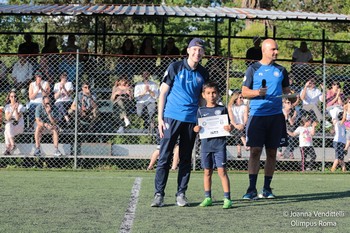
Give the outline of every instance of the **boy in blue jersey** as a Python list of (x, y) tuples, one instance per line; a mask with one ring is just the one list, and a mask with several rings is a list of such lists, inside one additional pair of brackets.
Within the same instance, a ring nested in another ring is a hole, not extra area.
[(275, 169), (277, 148), (287, 144), (287, 138), (285, 118), (282, 112), (282, 100), (281, 95), (290, 93), (288, 74), (285, 68), (275, 63), (278, 53), (278, 47), (276, 42), (271, 39), (265, 39), (262, 45), (262, 52), (263, 56), (261, 60), (255, 63), (248, 68), (245, 75), (242, 88), (242, 96), (250, 99), (250, 113), (247, 126), (247, 146), (250, 146), (250, 156), (248, 164), (249, 180), (249, 186), (247, 192), (242, 198), (246, 200), (254, 200), (258, 198), (256, 186), (257, 179), (260, 166), (260, 158), (264, 145), (265, 147), (266, 155), (264, 184), (262, 192), (259, 196), (261, 198), (275, 198), (270, 186)]
[(160, 207), (164, 205), (164, 201), (165, 189), (168, 177), (173, 150), (176, 143), (179, 137), (179, 157), (180, 161), (178, 167), (178, 183), (176, 197), (176, 204), (179, 206), (188, 206), (189, 204), (185, 195), (190, 177), (191, 167), (191, 157), (196, 135), (193, 129), (196, 124), (199, 100), (203, 84), (208, 78), (208, 71), (202, 66), (199, 63), (204, 55), (204, 41), (198, 38), (194, 38), (190, 42), (187, 49), (188, 58), (170, 64), (165, 73), (160, 87), (160, 91), (158, 103), (158, 127), (161, 140), (160, 145), (160, 153), (157, 166), (155, 178), (155, 194), (151, 207)]
[[(205, 197), (204, 201), (199, 205), (202, 207), (212, 206), (211, 190), (212, 178), (213, 171), (216, 165), (218, 172), (220, 178), (224, 193), (224, 201), (223, 208), (227, 209), (232, 207), (232, 203), (230, 195), (230, 183), (229, 178), (226, 171), (226, 163), (227, 159), (226, 148), (226, 137), (217, 137), (202, 139), (201, 146), (201, 164), (204, 169), (204, 185)], [(218, 84), (212, 81), (210, 81), (205, 83), (203, 87), (202, 96), (206, 101), (206, 106), (198, 108), (197, 118), (207, 117), (228, 114), (227, 107), (217, 104), (218, 97)], [(223, 126), (224, 130), (231, 131), (234, 127), (230, 124)], [(193, 128), (196, 133), (200, 132), (201, 126), (197, 125)]]

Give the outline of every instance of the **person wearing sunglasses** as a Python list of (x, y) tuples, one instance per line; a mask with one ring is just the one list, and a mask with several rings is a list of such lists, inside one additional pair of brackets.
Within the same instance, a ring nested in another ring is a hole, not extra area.
[(6, 104), (4, 108), (5, 116), (5, 129), (4, 133), (6, 148), (4, 155), (11, 155), (16, 148), (14, 137), (24, 132), (24, 124), (23, 115), (24, 109), (23, 105), (19, 103), (16, 94), (16, 92), (12, 90), (8, 95), (6, 100)]
[(35, 124), (35, 147), (34, 156), (41, 156), (40, 144), (41, 140), (43, 134), (52, 134), (53, 138), (53, 143), (55, 148), (53, 156), (58, 157), (62, 155), (58, 148), (58, 144), (59, 128), (57, 127), (56, 120), (54, 117), (55, 116), (55, 112), (54, 112), (50, 102), (50, 98), (48, 96), (44, 96), (42, 104), (36, 107), (35, 116), (36, 121)]
[(90, 125), (94, 119), (95, 120), (97, 117), (97, 105), (96, 103), (97, 99), (95, 95), (91, 93), (90, 86), (88, 82), (83, 82), (82, 87), (82, 91), (79, 92), (71, 106), (71, 111), (76, 111), (74, 110), (78, 109), (78, 116), (80, 120), (81, 126), (84, 125)]

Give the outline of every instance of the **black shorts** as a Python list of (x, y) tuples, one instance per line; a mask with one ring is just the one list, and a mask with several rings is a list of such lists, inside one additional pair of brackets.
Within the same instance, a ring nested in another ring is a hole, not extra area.
[(269, 116), (250, 116), (248, 120), (247, 129), (246, 136), (247, 134), (247, 146), (254, 147), (261, 147), (265, 146), (267, 148), (277, 148), (283, 146), (287, 146), (288, 142), (285, 119), (283, 113), (275, 115)]

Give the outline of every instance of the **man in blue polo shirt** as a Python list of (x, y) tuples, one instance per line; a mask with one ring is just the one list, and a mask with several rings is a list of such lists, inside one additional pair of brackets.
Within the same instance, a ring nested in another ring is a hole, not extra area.
[(265, 172), (264, 186), (262, 192), (259, 196), (261, 198), (274, 198), (272, 191), (270, 186), (274, 172), (276, 161), (276, 154), (278, 146), (287, 144), (286, 124), (284, 116), (282, 112), (282, 99), (280, 95), (290, 93), (288, 74), (285, 68), (275, 63), (278, 53), (278, 47), (276, 42), (271, 39), (265, 39), (262, 45), (262, 60), (253, 64), (247, 69), (244, 79), (242, 89), (242, 95), (246, 98), (250, 98), (250, 114), (247, 126), (247, 146), (250, 146), (250, 156), (248, 164), (249, 180), (249, 186), (247, 192), (242, 198), (246, 200), (253, 200), (258, 198), (256, 187), (257, 178), (260, 166), (260, 158), (264, 145), (266, 153)]
[(191, 167), (191, 157), (196, 135), (193, 129), (196, 124), (196, 117), (202, 86), (208, 78), (208, 71), (202, 66), (199, 63), (204, 55), (204, 41), (198, 38), (194, 38), (190, 42), (187, 49), (188, 58), (170, 64), (165, 73), (161, 84), (158, 105), (158, 127), (161, 140), (160, 145), (160, 153), (157, 166), (155, 178), (155, 195), (151, 207), (160, 207), (164, 205), (164, 201), (165, 189), (168, 177), (173, 150), (178, 138), (179, 138), (179, 158), (180, 160), (178, 168), (178, 184), (176, 196), (176, 202), (178, 206), (188, 206), (188, 202), (185, 195), (190, 177)]

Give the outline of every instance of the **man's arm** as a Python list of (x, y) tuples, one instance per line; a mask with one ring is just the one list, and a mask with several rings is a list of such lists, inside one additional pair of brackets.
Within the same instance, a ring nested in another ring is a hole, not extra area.
[(164, 82), (161, 84), (159, 97), (158, 104), (158, 126), (160, 138), (163, 138), (164, 134), (163, 133), (163, 129), (165, 129), (165, 126), (163, 118), (164, 114), (164, 110), (165, 106), (166, 98), (170, 89), (170, 86)]

